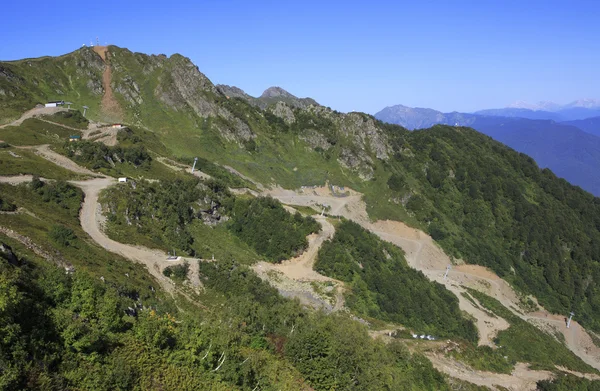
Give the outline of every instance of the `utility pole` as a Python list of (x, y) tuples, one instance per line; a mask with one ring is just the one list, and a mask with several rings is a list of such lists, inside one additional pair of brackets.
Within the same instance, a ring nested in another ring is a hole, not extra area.
[(566, 327), (569, 328), (571, 323), (572, 317), (574, 316), (574, 312), (570, 312), (570, 315), (568, 319)]
[(197, 157), (193, 159), (195, 160), (194, 161), (193, 166), (191, 172), (192, 173), (193, 173), (198, 159)]
[(448, 265), (446, 269), (446, 271), (444, 275), (444, 280), (446, 280), (449, 272), (451, 268), (451, 265)]

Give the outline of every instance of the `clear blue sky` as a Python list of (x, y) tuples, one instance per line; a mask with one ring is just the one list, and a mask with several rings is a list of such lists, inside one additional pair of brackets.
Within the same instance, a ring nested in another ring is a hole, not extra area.
[(505, 106), (517, 100), (533, 101), (548, 100), (564, 103), (580, 98), (600, 98), (600, 6), (597, 1), (510, 0), (446, 1), (238, 1), (222, 0), (200, 1), (159, 1), (101, 0), (72, 2), (10, 1), (2, 5), (0, 59), (6, 60), (66, 53), (96, 39), (140, 52), (172, 54), (179, 53), (191, 58), (213, 82), (235, 85), (256, 96), (269, 86), (278, 85), (301, 97), (310, 96), (323, 104), (342, 111), (358, 110), (373, 113), (388, 105), (399, 104), (450, 111), (466, 111)]

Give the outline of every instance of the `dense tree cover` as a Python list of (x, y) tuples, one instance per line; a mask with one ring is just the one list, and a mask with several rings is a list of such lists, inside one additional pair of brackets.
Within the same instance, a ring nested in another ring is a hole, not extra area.
[(449, 389), (440, 373), (436, 371), (425, 357), (417, 354), (411, 355), (406, 346), (400, 342), (385, 344), (379, 340), (373, 341), (364, 326), (343, 315), (326, 315), (320, 312), (307, 312), (301, 308), (298, 302), (283, 299), (274, 288), (259, 278), (248, 268), (231, 261), (214, 263), (200, 263), (200, 272), (206, 279), (205, 286), (223, 293), (243, 322), (245, 328), (255, 335), (254, 344), (267, 346), (288, 359), (304, 376), (315, 390), (444, 390)]
[(78, 162), (89, 165), (91, 169), (110, 168), (118, 164), (129, 163), (136, 167), (145, 168), (149, 168), (152, 159), (146, 149), (143, 145), (134, 145), (126, 147), (116, 146), (108, 146), (104, 144), (82, 140), (77, 142), (71, 142), (64, 144), (63, 149), (67, 156)]
[(89, 121), (82, 114), (79, 110), (69, 110), (67, 111), (60, 111), (52, 115), (48, 116), (48, 120), (65, 125), (76, 128), (81, 129), (87, 129)]
[(279, 202), (270, 197), (251, 198), (236, 198), (231, 214), (232, 218), (229, 227), (232, 231), (236, 235), (270, 260), (276, 262), (291, 258), (302, 252), (309, 245), (305, 236), (320, 231), (320, 225), (311, 217), (303, 217), (298, 211), (293, 215), (287, 212)]
[(542, 380), (537, 383), (537, 390), (540, 391), (600, 391), (600, 381), (592, 381), (569, 374), (562, 374), (553, 380)]
[(195, 238), (190, 225), (195, 220), (212, 225), (227, 221), (226, 226), (231, 232), (268, 259), (274, 261), (290, 258), (302, 251), (307, 245), (306, 235), (320, 230), (320, 226), (313, 218), (289, 214), (278, 201), (271, 198), (234, 198), (222, 181), (213, 180), (201, 182), (197, 179), (183, 180), (178, 179), (158, 182), (139, 181), (113, 188), (100, 199), (107, 210), (109, 226), (120, 226), (123, 237), (133, 230), (135, 238), (117, 238), (124, 241), (139, 240), (146, 244), (182, 251), (188, 254), (210, 256), (210, 254), (196, 254)]
[(79, 213), (80, 205), (83, 200), (83, 193), (77, 188), (64, 181), (56, 181), (42, 182), (38, 177), (34, 177), (29, 185), (32, 191), (40, 195), (43, 202), (54, 204), (63, 209), (68, 210), (72, 217), (78, 217)]
[(173, 389), (190, 390), (310, 390), (449, 390), (444, 378), (423, 356), (412, 354), (400, 341), (388, 344), (370, 338), (365, 327), (345, 316), (331, 316), (306, 311), (298, 302), (282, 298), (276, 290), (258, 278), (249, 268), (231, 261), (199, 264), (203, 280), (217, 311), (194, 311), (172, 314), (144, 307), (140, 301), (120, 294), (114, 287), (78, 271), (70, 276), (53, 266), (39, 264), (17, 256), (4, 244), (0, 252), (0, 363), (0, 390), (27, 389), (58, 390), (74, 389), (105, 390)]
[(430, 232), (448, 252), (467, 261), (487, 266), (525, 291), (534, 294), (545, 307), (552, 311), (566, 314), (573, 309), (581, 323), (596, 330), (600, 329), (600, 200), (556, 177), (548, 169), (540, 170), (532, 159), (470, 129), (438, 126), (427, 130), (397, 133), (397, 154), (398, 169), (410, 174), (415, 178), (406, 207), (417, 219), (426, 224)]
[(458, 306), (458, 299), (440, 284), (430, 281), (420, 272), (409, 267), (404, 257), (402, 250), (391, 244), (384, 242), (355, 223), (345, 220), (337, 228), (334, 238), (324, 243), (318, 254), (315, 269), (321, 273), (341, 280), (349, 284), (351, 291), (346, 301), (347, 305), (360, 314), (388, 321), (398, 322), (419, 332), (423, 332), (440, 336), (458, 336), (470, 341), (477, 341), (478, 335), (474, 324), (463, 317)]
[(186, 260), (183, 264), (170, 266), (166, 267), (163, 271), (164, 275), (173, 279), (180, 282), (186, 280), (189, 270), (189, 264)]
[(1, 197), (0, 199), (0, 211), (7, 212), (12, 212), (16, 210), (17, 209), (16, 205), (8, 201), (4, 200)]
[(230, 195), (226, 188), (220, 183), (212, 180), (203, 185), (196, 179), (183, 180), (177, 179), (158, 182), (139, 181), (116, 187), (103, 195), (102, 202), (107, 210), (109, 223), (125, 227), (133, 228), (136, 234), (134, 239), (143, 238), (152, 242), (156, 246), (168, 247), (169, 251), (176, 249), (194, 256), (194, 251), (192, 247), (194, 239), (186, 226), (204, 212), (213, 213), (221, 208), (221, 204), (229, 199)]
[(114, 288), (79, 272), (71, 277), (55, 267), (40, 267), (24, 259), (17, 258), (5, 245), (0, 258), (0, 367), (0, 390), (29, 389), (56, 390), (77, 389), (100, 390), (167, 389), (195, 390), (204, 389), (221, 390), (252, 389), (259, 384), (266, 389), (304, 389), (301, 376), (290, 364), (277, 358), (266, 347), (252, 346), (252, 337), (239, 326), (240, 322), (236, 320), (236, 327), (223, 332), (223, 319), (180, 314), (176, 316), (142, 307), (140, 302), (119, 295)]

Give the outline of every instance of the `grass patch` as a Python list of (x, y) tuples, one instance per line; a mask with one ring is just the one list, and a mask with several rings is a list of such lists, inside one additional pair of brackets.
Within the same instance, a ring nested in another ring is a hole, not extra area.
[(195, 240), (192, 246), (199, 258), (206, 259), (212, 259), (213, 254), (216, 260), (226, 259), (227, 260), (234, 260), (243, 264), (252, 264), (265, 258), (259, 255), (256, 251), (236, 236), (222, 224), (214, 226), (209, 226), (204, 224), (200, 221), (196, 220), (189, 225), (188, 229)]
[(301, 206), (291, 205), (293, 208), (302, 214), (306, 216), (311, 216), (316, 214), (320, 214), (320, 212), (313, 208), (309, 206)]
[(64, 180), (79, 179), (83, 176), (74, 173), (47, 160), (37, 155), (33, 151), (11, 148), (0, 149), (0, 175), (14, 175), (25, 174), (36, 175), (47, 179)]
[(48, 116), (44, 116), (44, 119), (57, 123), (82, 130), (87, 129), (89, 122), (81, 113), (79, 110), (71, 110), (67, 111), (60, 111), (54, 114)]
[(488, 346), (475, 346), (474, 344), (462, 343), (448, 354), (456, 359), (467, 363), (473, 368), (477, 370), (494, 372), (508, 374), (513, 370), (516, 363), (515, 359), (504, 354), (503, 349), (493, 349)]
[(32, 118), (25, 120), (20, 126), (9, 126), (0, 130), (0, 139), (12, 145), (29, 145), (52, 144), (60, 144), (69, 140), (70, 135), (81, 135), (81, 133), (39, 120), (39, 119)]

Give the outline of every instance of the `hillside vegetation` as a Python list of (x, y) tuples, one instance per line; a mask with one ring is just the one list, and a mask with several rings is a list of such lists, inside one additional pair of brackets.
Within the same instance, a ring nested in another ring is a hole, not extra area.
[(441, 337), (453, 336), (476, 342), (478, 335), (475, 325), (470, 321), (463, 318), (459, 309), (457, 298), (440, 284), (430, 282), (423, 274), (409, 267), (401, 250), (391, 244), (382, 241), (353, 222), (345, 221), (337, 227), (334, 239), (325, 243), (319, 253), (314, 269), (321, 273), (347, 282), (351, 292), (347, 299), (347, 305), (358, 313), (362, 315), (402, 324), (413, 329), (417, 332), (431, 334)]
[[(158, 272), (183, 281), (194, 268), (201, 288), (188, 299), (168, 296), (141, 266), (99, 247), (81, 227), (78, 216), (83, 192), (66, 183), (37, 180), (17, 186), (0, 184), (2, 227), (24, 235), (50, 255), (46, 258), (59, 266), (74, 265), (76, 273), (67, 275), (35, 256), (21, 242), (2, 235), (0, 239), (15, 248), (16, 258), (4, 251), (0, 266), (0, 327), (8, 337), (1, 341), (0, 389), (190, 389), (441, 390), (454, 388), (424, 357), (397, 341), (386, 344), (369, 336), (366, 327), (343, 313), (326, 314), (307, 310), (297, 302), (282, 297), (247, 266), (258, 260), (280, 261), (300, 254), (307, 246), (306, 236), (320, 229), (313, 219), (289, 213), (274, 199), (231, 195), (229, 188), (276, 184), (286, 188), (325, 184), (346, 186), (363, 193), (370, 219), (397, 219), (428, 232), (451, 256), (491, 268), (521, 291), (535, 295), (547, 309), (565, 314), (572, 310), (583, 325), (600, 332), (600, 204), (598, 199), (537, 166), (532, 159), (468, 128), (443, 126), (411, 132), (361, 113), (343, 114), (306, 100), (294, 105), (282, 91), (273, 91), (258, 105), (242, 95), (227, 97), (184, 56), (150, 56), (111, 46), (107, 48), (112, 72), (112, 89), (130, 129), (118, 134), (115, 147), (91, 142), (64, 143), (68, 130), (34, 118), (0, 130), (0, 138), (15, 146), (47, 144), (82, 165), (112, 176), (125, 176), (136, 179), (109, 189), (100, 197), (107, 216), (107, 232), (114, 240), (216, 260)], [(463, 317), (454, 295), (407, 266), (402, 250), (382, 241), (352, 222), (336, 222), (336, 234), (322, 245), (316, 269), (347, 284), (347, 307), (367, 319), (398, 323), (421, 332), (461, 339), (473, 349), (477, 336), (473, 323)], [(83, 48), (65, 56), (0, 63), (0, 120), (5, 123), (44, 100), (61, 99), (89, 105), (91, 119), (103, 119), (101, 74), (106, 65), (91, 49)], [(505, 372), (518, 360), (529, 360), (538, 367), (549, 368), (559, 362), (572, 369), (589, 370), (548, 337), (535, 336), (531, 325), (511, 318), (483, 296), (477, 300), (512, 323), (497, 336), (508, 352), (507, 357), (481, 350), (464, 359), (485, 368)], [(188, 166), (198, 157), (198, 167), (215, 178), (203, 181), (161, 163), (163, 157)], [(1, 175), (34, 172), (38, 156), (24, 153), (23, 162), (0, 165)], [(581, 382), (570, 378), (540, 387), (558, 389)], [(71, 179), (64, 171), (40, 168), (54, 179)], [(54, 120), (83, 128), (84, 120), (67, 117)], [(15, 158), (3, 150), (19, 154), (21, 150), (3, 144), (0, 159)], [(237, 177), (226, 166), (230, 166), (260, 183)], [(45, 325), (39, 333), (34, 324)]]

